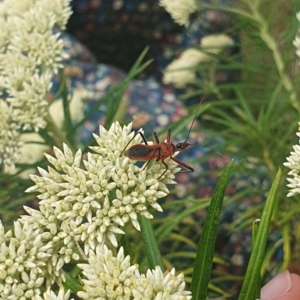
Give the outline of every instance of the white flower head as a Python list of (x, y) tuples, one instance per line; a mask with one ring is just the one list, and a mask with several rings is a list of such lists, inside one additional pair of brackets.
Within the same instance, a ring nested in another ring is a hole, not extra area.
[[(287, 161), (283, 165), (292, 170), (287, 174), (293, 178), (288, 178), (286, 179), (290, 182), (287, 186), (291, 189), (290, 190), (288, 194), (287, 197), (290, 197), (300, 193), (300, 145), (296, 145), (293, 146), (294, 151), (290, 153), (290, 157), (287, 157)], [(299, 138), (300, 136), (300, 121), (298, 124), (299, 126), (298, 131), (296, 134)], [(299, 139), (299, 144), (300, 144), (300, 140)]]
[[(296, 53), (299, 58), (300, 56), (300, 29), (298, 33), (298, 34), (295, 38), (293, 42), (294, 45), (296, 49)], [(296, 16), (299, 22), (300, 22), (300, 12), (298, 12)]]
[[(169, 159), (165, 160), (169, 168), (165, 173), (165, 167), (161, 162), (153, 161), (152, 167), (142, 168), (137, 167), (133, 161), (121, 154), (125, 147), (140, 143), (142, 138), (138, 135), (128, 144), (135, 134), (131, 130), (132, 124), (122, 127), (116, 121), (108, 131), (100, 125), (100, 136), (94, 135), (98, 146), (91, 148), (97, 153), (87, 153), (87, 159), (82, 161), (82, 154), (80, 150), (74, 155), (68, 147), (64, 144), (64, 151), (54, 148), (55, 157), (46, 154), (47, 159), (53, 165), (47, 171), (39, 168), (41, 177), (34, 175), (30, 178), (37, 184), (26, 191), (39, 191), (40, 206), (46, 210), (51, 207), (51, 214), (60, 221), (56, 224), (58, 229), (71, 237), (73, 241), (84, 243), (85, 253), (99, 245), (110, 243), (116, 247), (118, 243), (117, 236), (124, 233), (122, 228), (129, 220), (136, 229), (141, 230), (137, 219), (139, 215), (149, 218), (154, 218), (148, 210), (149, 206), (159, 211), (163, 211), (157, 201), (169, 193), (166, 184), (174, 183), (174, 174), (180, 170), (175, 162)], [(160, 176), (164, 171), (165, 175)]]
[[(234, 44), (234, 40), (229, 36), (225, 34), (212, 34), (206, 36), (201, 39), (201, 48), (207, 52), (217, 55), (225, 48), (232, 46)], [(206, 58), (211, 60), (211, 55), (210, 57)]]
[(117, 256), (113, 255), (112, 251), (108, 249), (106, 245), (102, 247), (97, 247), (94, 253), (93, 249), (89, 251), (88, 264), (78, 264), (78, 267), (82, 269), (85, 277), (82, 281), (84, 284), (83, 291), (78, 292), (78, 296), (84, 299), (107, 299), (132, 299), (132, 292), (131, 288), (132, 284), (132, 278), (136, 269), (138, 268), (138, 265), (130, 265), (130, 257), (128, 256), (124, 257), (124, 251), (122, 246), (119, 250)]
[(187, 84), (192, 83), (196, 80), (196, 72), (194, 68), (203, 60), (205, 59), (205, 55), (200, 51), (196, 49), (191, 48), (184, 51), (179, 58), (175, 60), (169, 64), (164, 72), (163, 82), (167, 84), (172, 84), (179, 88), (185, 87)]
[(164, 7), (167, 12), (171, 15), (175, 22), (179, 24), (179, 25), (183, 25), (187, 26), (189, 23), (189, 18), (190, 14), (196, 11), (197, 7), (196, 0), (160, 0), (159, 4)]
[(84, 291), (78, 292), (78, 296), (84, 299), (121, 299), (128, 300), (133, 299), (140, 300), (147, 299), (151, 300), (166, 299), (171, 299), (186, 300), (191, 299), (191, 293), (184, 290), (185, 286), (184, 278), (183, 274), (176, 276), (174, 269), (164, 275), (159, 266), (154, 270), (148, 270), (146, 274), (141, 274), (138, 270), (138, 265), (130, 265), (130, 256), (124, 257), (124, 251), (122, 246), (115, 257), (105, 244), (103, 247), (97, 247), (95, 252), (90, 250), (87, 264), (79, 264), (78, 267), (82, 269), (85, 277), (83, 280), (84, 286)]
[(14, 223), (14, 231), (9, 231), (5, 233), (2, 223), (0, 223), (0, 247), (1, 251), (0, 276), (0, 299), (33, 299), (40, 296), (41, 293), (40, 288), (44, 283), (47, 270), (45, 266), (47, 261), (51, 255), (51, 242), (47, 242), (47, 237), (40, 228), (36, 228), (24, 220), (19, 220)]
[[(196, 82), (196, 69), (198, 64), (205, 63), (209, 63), (214, 59), (213, 55), (217, 55), (225, 48), (234, 44), (233, 40), (228, 36), (224, 34), (216, 34), (214, 35), (209, 35), (201, 39), (201, 48), (197, 49), (191, 48), (186, 50), (181, 54), (179, 58), (170, 63), (165, 70), (163, 76), (163, 82), (167, 84), (172, 84), (179, 88), (183, 88), (188, 84)], [(209, 53), (214, 54), (210, 55)]]
[(45, 293), (44, 292), (43, 297), (40, 297), (40, 299), (35, 299), (38, 300), (70, 300), (68, 299), (73, 300), (73, 298), (70, 299), (70, 291), (65, 291), (63, 287), (62, 286), (59, 290), (58, 294), (55, 293), (48, 288), (47, 289)]
[[(50, 90), (52, 76), (62, 67), (62, 63), (66, 56), (63, 52), (63, 41), (59, 39), (60, 34), (54, 32), (54, 25), (64, 28), (71, 13), (69, 4), (71, 0), (55, 0), (51, 1), (45, 0), (7, 0), (0, 3), (0, 102), (5, 102), (7, 107), (5, 109), (6, 116), (0, 122), (0, 143), (1, 147), (0, 154), (0, 161), (5, 171), (14, 169), (14, 163), (18, 160), (20, 152), (18, 148), (22, 143), (16, 138), (21, 136), (21, 132), (27, 130), (37, 131), (46, 126), (45, 118), (48, 113), (48, 102), (46, 97)], [(12, 134), (12, 139), (7, 139)]]
[(184, 276), (182, 273), (177, 276), (175, 275), (175, 271), (174, 267), (171, 271), (164, 274), (158, 265), (154, 270), (148, 270), (145, 274), (141, 274), (137, 269), (135, 272), (135, 276), (133, 279), (133, 293), (134, 299), (140, 300), (145, 299), (170, 299), (187, 300), (192, 299), (191, 291), (185, 291), (185, 285)]
[(13, 121), (12, 114), (12, 108), (8, 105), (6, 101), (5, 101), (0, 98), (0, 164), (4, 165), (3, 170), (6, 173), (15, 173), (15, 167), (14, 162), (18, 159), (19, 155), (20, 148), (22, 144), (20, 140), (20, 126)]

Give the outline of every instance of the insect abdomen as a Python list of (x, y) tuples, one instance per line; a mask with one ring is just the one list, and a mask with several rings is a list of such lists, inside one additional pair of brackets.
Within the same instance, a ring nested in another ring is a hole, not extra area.
[(153, 149), (146, 147), (142, 147), (139, 145), (135, 145), (137, 146), (132, 146), (131, 148), (126, 151), (125, 151), (124, 155), (132, 159), (142, 161), (146, 161), (150, 159), (153, 154)]

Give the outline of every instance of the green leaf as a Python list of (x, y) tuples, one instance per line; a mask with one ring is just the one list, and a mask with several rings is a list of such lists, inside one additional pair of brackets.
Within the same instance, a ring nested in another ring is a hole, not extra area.
[(146, 253), (150, 269), (154, 269), (156, 266), (160, 266), (163, 272), (165, 270), (164, 269), (161, 256), (158, 248), (157, 243), (152, 225), (149, 219), (147, 219), (144, 217), (140, 216), (139, 218), (139, 222), (141, 226), (142, 239), (146, 250)]
[[(69, 272), (64, 272), (66, 279), (65, 283), (64, 281), (64, 286), (67, 291), (69, 289), (73, 293), (77, 293), (77, 292), (82, 290), (83, 288), (82, 286), (76, 277), (74, 277), (68, 273), (71, 273)], [(78, 272), (78, 268), (77, 267), (74, 273)]]
[(276, 176), (269, 193), (262, 213), (261, 220), (256, 236), (252, 252), (250, 258), (244, 281), (238, 300), (249, 300), (256, 299), (256, 291), (257, 285), (260, 279), (260, 273), (262, 265), (264, 260), (267, 240), (269, 232), (270, 224), (273, 212), (276, 205), (276, 196), (278, 188), (280, 181), (281, 174), (281, 170), (279, 169)]
[(191, 289), (193, 298), (199, 300), (207, 298), (207, 292), (210, 279), (214, 253), (215, 248), (215, 244), (217, 233), (220, 215), (224, 197), (225, 191), (228, 183), (229, 177), (233, 162), (230, 162), (226, 167), (223, 172), (218, 182), (208, 210), (207, 216), (203, 227), (203, 231), (201, 235), (200, 242), (198, 247), (197, 252), (194, 268), (191, 285)]
[[(256, 219), (252, 224), (252, 245), (254, 245), (256, 240), (259, 226), (260, 222), (260, 219)], [(255, 291), (255, 299), (259, 299), (260, 297), (261, 278), (261, 271), (259, 277), (257, 280)]]
[(66, 76), (63, 70), (60, 73), (61, 94), (61, 95), (63, 103), (64, 119), (64, 131), (68, 133), (67, 137), (68, 143), (74, 146), (75, 142), (74, 137), (74, 135), (72, 131), (73, 126), (70, 111), (70, 109), (69, 92), (68, 90)]
[(192, 203), (190, 207), (186, 207), (182, 212), (177, 214), (171, 218), (168, 219), (163, 223), (156, 229), (155, 233), (159, 242), (162, 242), (165, 237), (180, 223), (180, 221), (186, 217), (199, 210), (204, 209), (209, 205), (207, 201), (203, 201), (201, 202), (199, 201), (195, 203)]
[(122, 99), (123, 95), (131, 81), (149, 65), (152, 61), (150, 60), (142, 64), (142, 60), (144, 59), (147, 52), (149, 48), (147, 46), (143, 52), (142, 52), (137, 60), (129, 72), (123, 80), (116, 86), (111, 86), (108, 92), (98, 101), (90, 112), (86, 114), (84, 118), (74, 126), (73, 130), (75, 130), (79, 127), (83, 125), (101, 106), (107, 106), (106, 114), (106, 118), (105, 127), (109, 127), (115, 118), (116, 114), (118, 113), (118, 109)]

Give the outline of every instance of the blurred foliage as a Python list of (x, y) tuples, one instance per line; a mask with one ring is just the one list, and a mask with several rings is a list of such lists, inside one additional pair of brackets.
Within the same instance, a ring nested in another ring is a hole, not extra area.
[[(255, 0), (257, 1), (243, 0), (235, 7), (202, 4), (202, 9), (217, 9), (230, 14), (236, 25), (229, 34), (238, 32), (236, 45), (239, 49), (239, 55), (218, 57), (219, 64), (202, 65), (198, 67), (198, 73), (201, 79), (181, 97), (185, 100), (196, 95), (205, 95), (212, 104), (201, 116), (203, 125), (206, 131), (217, 137), (222, 137), (226, 145), (225, 153), (234, 158), (237, 165), (237, 172), (245, 171), (258, 177), (264, 176), (268, 179), (269, 183), (273, 181), (277, 171), (292, 150), (292, 145), (299, 143), (296, 134), (300, 117), (300, 76), (299, 57), (296, 56), (293, 41), (298, 33), (300, 26), (299, 22), (296, 18), (296, 13), (300, 11), (300, 1), (287, 1), (279, 0), (273, 1)], [(299, 215), (299, 197), (287, 198), (286, 175), (288, 170), (283, 168), (284, 175), (278, 192), (279, 202), (274, 213), (272, 228), (281, 232), (281, 239), (275, 243), (268, 246), (261, 273), (266, 277), (270, 270), (277, 272), (288, 268), (291, 263), (296, 265), (299, 261), (299, 257), (293, 249), (299, 249), (300, 240), (297, 232)], [(261, 216), (261, 206), (256, 206), (245, 211), (232, 225), (232, 229), (239, 225), (239, 231), (244, 227), (249, 227), (256, 217)], [(218, 84), (218, 80), (223, 72), (236, 72), (240, 77), (238, 81), (234, 82)], [(278, 263), (275, 267), (274, 262), (270, 265), (271, 260), (279, 248), (283, 249), (283, 257), (275, 259)]]

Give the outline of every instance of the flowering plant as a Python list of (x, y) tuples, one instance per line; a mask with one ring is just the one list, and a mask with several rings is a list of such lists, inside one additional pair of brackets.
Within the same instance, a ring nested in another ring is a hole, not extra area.
[[(176, 174), (179, 170), (178, 166), (172, 159), (165, 159), (165, 165), (155, 159), (141, 167), (137, 166), (135, 161), (123, 155), (125, 148), (142, 142), (139, 135), (134, 135), (131, 124), (122, 126), (113, 120), (116, 115), (115, 108), (107, 106), (107, 126), (100, 126), (98, 135), (94, 135), (95, 145), (82, 153), (69, 131), (72, 121), (83, 122), (82, 100), (90, 94), (82, 90), (72, 96), (68, 95), (61, 68), (66, 55), (57, 28), (64, 29), (71, 12), (68, 1), (25, 0), (21, 1), (7, 0), (0, 3), (0, 22), (2, 30), (0, 36), (0, 159), (3, 175), (1, 197), (9, 202), (17, 198), (14, 182), (27, 183), (19, 187), (26, 189), (28, 196), (20, 196), (21, 203), (32, 199), (31, 193), (37, 193), (38, 203), (37, 207), (25, 206), (26, 214), (22, 214), (15, 222), (12, 229), (5, 230), (0, 224), (0, 299), (69, 299), (76, 296), (82, 299), (193, 299), (207, 299), (216, 238), (222, 204), (232, 165), (228, 164), (220, 178), (211, 201), (187, 203), (188, 213), (210, 206), (202, 230), (200, 244), (195, 246), (193, 271), (187, 275), (171, 267), (165, 272), (163, 267), (171, 265), (160, 256), (158, 234), (153, 229), (151, 221), (163, 210), (160, 199), (170, 194), (169, 187), (176, 183)], [(221, 123), (229, 141), (245, 133), (243, 142), (235, 142), (233, 149), (241, 149), (243, 145), (258, 143), (261, 148), (256, 158), (261, 158), (263, 169), (273, 181), (263, 210), (259, 228), (255, 228), (252, 253), (239, 299), (254, 299), (259, 297), (260, 271), (265, 258), (265, 251), (271, 219), (276, 213), (278, 188), (280, 184), (281, 170), (275, 174), (280, 156), (280, 148), (268, 139), (269, 145), (258, 130), (262, 128), (270, 135), (275, 132), (284, 137), (282, 126), (277, 126), (276, 119), (282, 113), (281, 106), (276, 100), (283, 85), (291, 108), (284, 117), (299, 113), (299, 106), (291, 78), (283, 70), (281, 56), (266, 28), (263, 17), (257, 11), (258, 7), (248, 3), (248, 12), (225, 7), (214, 7), (204, 4), (199, 7), (195, 1), (160, 1), (180, 25), (188, 26), (190, 14), (195, 13), (202, 8), (212, 8), (243, 16), (255, 22), (262, 39), (272, 51), (280, 79), (280, 83), (266, 109), (260, 112), (257, 119), (236, 86), (233, 90), (241, 102), (225, 104), (221, 109), (213, 105), (209, 119)], [(195, 86), (202, 92), (211, 93), (224, 100), (222, 89), (216, 84), (220, 57), (236, 43), (226, 34), (213, 34), (203, 38), (197, 47), (187, 50), (176, 60), (167, 67), (164, 73), (164, 82), (180, 88)], [(289, 183), (291, 190), (288, 196), (296, 195), (299, 191), (299, 146), (294, 146), (294, 151), (285, 165), (291, 169)], [(121, 97), (115, 101), (119, 105), (125, 85), (148, 64), (141, 64), (143, 54), (121, 85), (109, 91), (106, 100), (116, 94)], [(47, 99), (52, 77), (61, 74), (61, 99), (49, 105)], [(39, 175), (30, 175), (34, 185), (28, 188), (28, 181), (7, 174), (24, 171), (21, 164), (26, 162), (30, 167), (37, 163)], [(242, 132), (235, 114), (225, 115), (223, 109), (229, 105), (248, 127)], [(37, 162), (53, 142), (53, 154), (45, 154), (47, 165), (43, 168)], [(172, 220), (160, 230), (171, 231), (180, 221)], [(212, 286), (215, 291), (226, 296), (230, 294)], [(11, 221), (11, 215), (3, 215), (3, 221)], [(286, 241), (287, 232), (283, 231), (286, 247), (291, 246)], [(126, 238), (132, 239), (136, 244), (130, 246)], [(298, 49), (299, 41), (297, 37), (293, 43)], [(146, 253), (147, 263), (140, 257)], [(187, 216), (185, 212), (180, 215), (180, 220)], [(207, 75), (208, 80), (199, 80)], [(283, 141), (280, 146), (289, 144)], [(276, 149), (274, 156), (271, 150)]]

